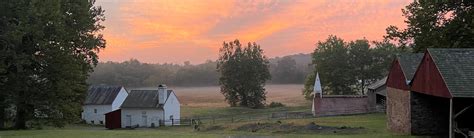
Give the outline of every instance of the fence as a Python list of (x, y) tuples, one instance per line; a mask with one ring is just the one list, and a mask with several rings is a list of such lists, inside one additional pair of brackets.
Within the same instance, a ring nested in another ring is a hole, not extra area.
[(275, 113), (265, 114), (257, 114), (235, 115), (213, 116), (198, 116), (187, 118), (181, 118), (180, 120), (180, 124), (178, 125), (192, 125), (193, 121), (199, 121), (200, 123), (207, 124), (231, 123), (242, 122), (260, 121), (273, 120), (290, 119), (311, 118), (313, 117), (312, 113), (308, 112), (273, 112)]

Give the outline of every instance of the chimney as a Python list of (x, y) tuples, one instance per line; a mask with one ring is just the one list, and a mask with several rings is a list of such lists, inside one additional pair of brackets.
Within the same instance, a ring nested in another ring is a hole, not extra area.
[(166, 92), (167, 94), (167, 86), (165, 84), (161, 84), (158, 86), (159, 100), (159, 104), (164, 104), (167, 96)]

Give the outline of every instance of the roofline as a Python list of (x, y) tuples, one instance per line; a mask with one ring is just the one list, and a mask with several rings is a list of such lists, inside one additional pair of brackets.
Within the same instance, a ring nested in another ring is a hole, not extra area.
[(454, 96), (453, 96), (451, 91), (446, 83), (446, 82), (442, 74), (437, 66), (437, 65), (434, 59), (433, 58), (433, 57), (429, 51), (429, 49), (430, 49), (432, 48), (427, 48), (425, 51), (424, 56), (423, 54), (422, 60), (417, 67), (412, 79), (409, 84), (411, 86), (414, 81), (412, 81), (416, 78), (415, 77), (419, 71), (420, 70), (420, 66), (421, 66), (423, 62), (425, 62), (424, 60), (427, 55), (430, 55), (431, 58), (430, 58), (433, 62), (435, 66), (435, 67), (440, 75), (443, 81), (443, 82), (446, 86), (446, 88), (447, 88), (450, 95), (450, 98), (454, 98)]
[[(174, 96), (175, 94), (176, 100), (177, 98), (178, 103), (180, 103), (178, 97), (175, 93), (174, 90), (170, 90), (173, 92), (171, 92)], [(168, 100), (171, 95), (171, 93), (169, 97), (168, 95), (167, 97), (164, 104), (166, 104)]]

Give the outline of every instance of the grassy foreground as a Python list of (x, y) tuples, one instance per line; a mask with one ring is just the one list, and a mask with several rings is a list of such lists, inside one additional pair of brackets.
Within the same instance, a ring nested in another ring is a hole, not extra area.
[[(357, 115), (349, 116), (328, 117), (316, 118), (295, 119), (287, 120), (279, 120), (282, 124), (305, 125), (311, 122), (313, 122), (319, 125), (341, 127), (341, 126), (354, 127), (362, 127), (364, 129), (348, 133), (320, 132), (316, 133), (308, 132), (301, 132), (297, 131), (293, 132), (276, 133), (271, 131), (263, 131), (255, 132), (240, 130), (237, 128), (250, 124), (254, 124), (257, 122), (240, 122), (242, 123), (204, 125), (202, 131), (194, 131), (190, 126), (170, 127), (164, 127), (153, 129), (118, 130), (108, 130), (101, 127), (76, 125), (63, 128), (46, 128), (42, 130), (26, 130), (0, 131), (0, 138), (19, 137), (51, 138), (74, 137), (99, 137), (103, 138), (114, 137), (191, 137), (255, 137), (263, 136), (278, 137), (408, 137), (401, 135), (395, 135), (386, 131), (385, 122), (385, 114), (376, 114)], [(270, 120), (266, 122), (275, 122), (276, 120)]]

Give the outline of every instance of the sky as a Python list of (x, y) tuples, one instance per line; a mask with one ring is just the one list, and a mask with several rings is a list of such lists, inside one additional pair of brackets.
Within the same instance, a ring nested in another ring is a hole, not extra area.
[(348, 41), (365, 38), (369, 40), (382, 40), (386, 28), (390, 25), (402, 27), (406, 26), (401, 10), (413, 0), (268, 0), (97, 0), (95, 6), (101, 6), (105, 11), (106, 20), (102, 24), (107, 28), (102, 31), (107, 43), (107, 47), (99, 52), (100, 62), (111, 61), (122, 62), (133, 58), (146, 63), (172, 63), (181, 64), (188, 60), (193, 64), (203, 63), (207, 60), (217, 60), (218, 52), (223, 43), (239, 39), (241, 43), (255, 42), (261, 46), (267, 57), (279, 57), (293, 54), (313, 52), (318, 41), (323, 41), (330, 35), (335, 35)]

